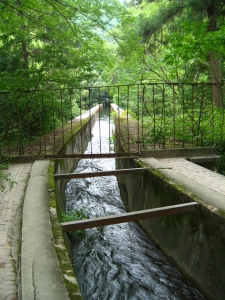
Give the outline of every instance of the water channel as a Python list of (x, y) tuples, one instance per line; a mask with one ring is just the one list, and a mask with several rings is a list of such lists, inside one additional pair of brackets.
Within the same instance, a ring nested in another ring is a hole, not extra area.
[[(82, 295), (84, 300), (136, 300), (153, 299), (160, 300), (164, 299), (197, 300), (205, 299), (196, 288), (183, 277), (177, 269), (172, 266), (135, 222), (119, 224), (90, 229), (86, 229), (82, 235), (72, 237), (72, 251), (74, 268)], [(66, 210), (85, 208), (89, 218), (124, 213), (125, 209), (121, 199), (117, 182), (115, 175), (108, 177), (98, 177), (82, 179), (73, 179), (68, 182), (65, 192), (66, 198)], [(103, 111), (99, 120), (94, 127), (92, 132), (93, 137), (85, 153), (99, 153), (100, 144), (102, 153), (108, 152), (110, 147), (109, 135), (109, 131), (113, 130), (113, 125), (109, 120), (107, 111)], [(109, 159), (90, 159), (80, 160), (75, 172), (88, 172), (110, 170), (115, 169), (115, 160), (111, 158)], [(99, 131), (101, 136), (101, 141), (100, 143)]]

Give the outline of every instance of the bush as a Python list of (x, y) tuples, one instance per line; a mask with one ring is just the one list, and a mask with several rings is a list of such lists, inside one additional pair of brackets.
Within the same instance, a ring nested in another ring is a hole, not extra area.
[[(76, 221), (84, 219), (88, 218), (87, 217), (87, 212), (85, 208), (80, 208), (82, 209), (75, 209), (72, 211), (68, 211), (66, 214), (62, 213), (61, 216), (61, 220), (64, 222), (69, 222)], [(77, 231), (72, 231), (68, 233), (71, 235), (77, 235), (82, 234), (85, 232), (82, 230), (75, 230)]]

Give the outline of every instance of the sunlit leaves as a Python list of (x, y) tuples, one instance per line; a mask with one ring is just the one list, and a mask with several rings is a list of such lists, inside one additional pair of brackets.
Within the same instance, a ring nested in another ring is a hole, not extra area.
[[(0, 89), (15, 89), (17, 84), (11, 84), (12, 80), (6, 85), (6, 78), (12, 77), (14, 82), (22, 82), (24, 79), (23, 89), (40, 87), (44, 88), (49, 81), (61, 82), (63, 77), (65, 83), (68, 78), (68, 86), (73, 82), (76, 86), (79, 81), (93, 76), (95, 69), (101, 70), (105, 64), (107, 64), (110, 56), (107, 47), (105, 47), (103, 38), (105, 34), (115, 23), (117, 18), (121, 18), (125, 8), (120, 5), (118, 1), (107, 1), (93, 0), (95, 1), (79, 0), (74, 1), (68, 0), (42, 0), (36, 1), (32, 0), (12, 1), (2, 0), (0, 6), (0, 11), (1, 15), (0, 26), (1, 32), (0, 36), (1, 78)], [(27, 76), (19, 78), (25, 66), (25, 58), (29, 62), (26, 68)], [(22, 53), (22, 43), (25, 47)], [(21, 89), (21, 83), (17, 88)]]

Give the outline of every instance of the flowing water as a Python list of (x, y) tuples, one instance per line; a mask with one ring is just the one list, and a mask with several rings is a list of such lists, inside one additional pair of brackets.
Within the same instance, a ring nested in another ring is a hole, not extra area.
[[(82, 296), (86, 300), (125, 300), (162, 299), (199, 300), (204, 298), (166, 259), (134, 221), (133, 222), (90, 229), (85, 229), (83, 236), (72, 236), (72, 251), (74, 267)], [(73, 179), (68, 182), (65, 193), (66, 195), (66, 211), (75, 209), (86, 208), (89, 218), (124, 213), (125, 209), (121, 199), (117, 182), (115, 175), (108, 177), (98, 177), (82, 179)], [(93, 129), (93, 138), (87, 149), (86, 153), (99, 153), (99, 122), (101, 127), (101, 152), (104, 153), (111, 147), (108, 139), (109, 133), (113, 128), (113, 124), (109, 124), (109, 120), (106, 114), (103, 113)], [(75, 173), (111, 170), (115, 169), (115, 160), (111, 158), (109, 159), (87, 159), (79, 161), (78, 167), (76, 168)]]

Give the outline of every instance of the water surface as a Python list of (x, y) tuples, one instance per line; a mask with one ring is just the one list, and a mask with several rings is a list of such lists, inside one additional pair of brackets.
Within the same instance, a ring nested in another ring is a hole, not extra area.
[[(131, 222), (84, 230), (84, 235), (76, 237), (72, 237), (72, 248), (73, 262), (75, 271), (82, 295), (85, 300), (126, 300), (161, 299), (200, 300), (205, 298), (180, 273), (177, 269), (172, 266), (135, 222)], [(89, 218), (101, 216), (117, 214), (125, 212), (125, 208), (121, 199), (117, 182), (115, 175), (108, 177), (98, 177), (82, 179), (73, 179), (68, 182), (65, 193), (66, 197), (66, 211), (75, 209), (86, 208)], [(109, 121), (107, 115), (103, 114), (100, 120), (101, 130), (101, 142), (99, 138), (99, 122), (97, 122), (93, 130), (93, 138), (87, 149), (86, 153), (99, 153), (99, 148), (101, 144), (101, 152), (111, 151), (112, 145), (110, 141), (109, 134), (113, 128), (113, 124), (108, 125)], [(115, 159), (86, 159), (80, 161), (77, 168), (74, 172), (95, 172), (115, 169)]]

